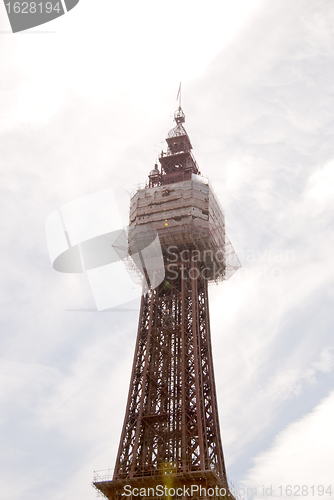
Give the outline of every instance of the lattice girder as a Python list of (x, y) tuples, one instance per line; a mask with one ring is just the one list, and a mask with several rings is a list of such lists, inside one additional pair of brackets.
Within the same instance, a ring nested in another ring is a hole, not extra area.
[(169, 282), (168, 286), (164, 283), (154, 290), (149, 290), (143, 295), (135, 356), (126, 414), (116, 466), (114, 479), (129, 477), (135, 477), (147, 468), (158, 467), (166, 461), (174, 464), (181, 471), (213, 469), (223, 478), (225, 471), (220, 437), (212, 359), (208, 312), (207, 282), (199, 277), (195, 280), (180, 272), (175, 280)]

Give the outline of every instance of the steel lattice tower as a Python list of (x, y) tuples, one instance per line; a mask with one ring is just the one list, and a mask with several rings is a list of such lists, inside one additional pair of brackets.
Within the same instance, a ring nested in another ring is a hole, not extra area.
[[(158, 233), (164, 260), (164, 280), (155, 287), (155, 276), (148, 276), (143, 265), (144, 283), (136, 345), (125, 418), (113, 478), (96, 475), (93, 485), (109, 499), (116, 500), (121, 498), (125, 486), (147, 489), (166, 484), (175, 488), (192, 485), (215, 489), (215, 497), (219, 497), (223, 488), (231, 495), (227, 481), (220, 431), (211, 344), (208, 302), (208, 282), (225, 280), (232, 275), (239, 266), (239, 262), (225, 233), (224, 215), (206, 179), (200, 176), (198, 166), (191, 152), (192, 146), (184, 127), (185, 116), (180, 106), (174, 116), (177, 125), (169, 132), (167, 140), (168, 150), (159, 157), (160, 169), (156, 166), (150, 173), (147, 186), (137, 191), (131, 199), (128, 247), (130, 255), (134, 255), (140, 239), (152, 229)], [(192, 498), (206, 497), (205, 490), (199, 490)], [(146, 498), (162, 498), (151, 492)], [(180, 498), (189, 496), (183, 492)]]

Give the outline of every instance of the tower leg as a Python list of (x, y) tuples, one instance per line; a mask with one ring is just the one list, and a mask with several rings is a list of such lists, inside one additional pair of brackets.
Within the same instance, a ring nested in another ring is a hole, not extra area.
[(154, 290), (147, 290), (142, 297), (137, 338), (126, 411), (113, 480), (108, 482), (96, 482), (95, 486), (111, 499), (119, 498), (125, 485), (132, 489), (139, 486), (145, 488), (168, 484), (180, 487), (194, 485), (204, 488), (217, 487), (228, 490), (220, 432), (213, 366), (208, 307), (208, 285), (201, 275), (200, 268), (187, 268), (180, 263), (173, 272), (174, 279), (168, 278)]

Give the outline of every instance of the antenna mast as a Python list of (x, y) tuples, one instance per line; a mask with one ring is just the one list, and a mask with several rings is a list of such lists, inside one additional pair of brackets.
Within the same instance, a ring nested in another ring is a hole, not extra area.
[(178, 100), (179, 98), (179, 110), (181, 107), (181, 83), (180, 81), (177, 97)]

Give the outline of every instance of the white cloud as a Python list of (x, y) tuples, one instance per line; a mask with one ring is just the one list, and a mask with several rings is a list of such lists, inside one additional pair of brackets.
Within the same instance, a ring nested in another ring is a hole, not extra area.
[(309, 198), (313, 198), (313, 203), (310, 203), (315, 214), (327, 209), (331, 209), (333, 206), (334, 200), (333, 196), (334, 192), (334, 161), (330, 161), (324, 165), (311, 175), (309, 181), (310, 189), (308, 194)]
[(322, 372), (327, 373), (332, 371), (334, 367), (334, 359), (333, 348), (328, 348), (323, 350), (320, 354), (320, 358), (319, 360), (312, 363), (312, 367)]
[[(308, 495), (313, 497), (311, 487), (314, 486), (313, 493), (315, 497), (320, 496), (327, 498), (331, 496), (329, 487), (332, 486), (332, 466), (334, 459), (334, 452), (331, 439), (334, 414), (334, 394), (333, 392), (325, 399), (309, 414), (287, 426), (282, 432), (277, 435), (271, 447), (253, 459), (254, 464), (240, 484), (247, 492), (247, 488), (257, 488), (258, 494), (252, 497), (263, 498), (263, 486), (272, 488), (274, 498), (289, 498), (289, 491), (285, 488), (291, 484), (293, 493), (300, 493), (303, 485), (308, 486)], [(282, 490), (278, 489), (281, 484)]]

